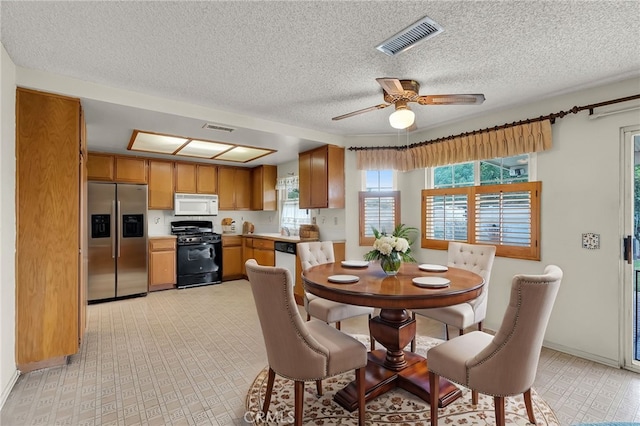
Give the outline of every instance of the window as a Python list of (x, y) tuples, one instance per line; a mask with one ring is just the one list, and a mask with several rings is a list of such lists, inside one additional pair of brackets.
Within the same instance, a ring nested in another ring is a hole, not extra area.
[(290, 177), (278, 179), (277, 185), (279, 202), (280, 228), (287, 228), (292, 235), (299, 235), (299, 228), (301, 224), (311, 224), (311, 219), (309, 210), (303, 210), (299, 208), (299, 197), (298, 176), (290, 176)]
[(540, 208), (541, 182), (518, 183), (451, 188), (428, 189), (422, 191), (422, 239), (421, 244), (423, 248), (446, 249), (449, 241), (459, 241), (471, 243), (496, 245), (496, 255), (500, 256), (536, 260), (540, 260)]
[(400, 223), (400, 195), (399, 191), (394, 191), (395, 186), (394, 181), (395, 176), (392, 170), (379, 170), (372, 171), (363, 171), (363, 190), (359, 194), (359, 241), (360, 245), (369, 245), (373, 244), (375, 238), (373, 232), (373, 227), (382, 232), (392, 232), (396, 226)]
[(489, 185), (511, 183), (525, 182), (529, 181), (529, 165), (532, 154), (525, 154), (511, 157), (500, 158), (442, 166), (433, 168), (433, 188), (448, 188), (478, 185)]

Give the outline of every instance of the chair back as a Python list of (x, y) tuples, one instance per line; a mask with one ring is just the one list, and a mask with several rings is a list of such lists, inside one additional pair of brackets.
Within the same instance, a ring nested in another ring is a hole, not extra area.
[(335, 262), (335, 259), (333, 247), (333, 242), (329, 241), (323, 241), (321, 242), (302, 242), (297, 244), (297, 252), (300, 258), (302, 270), (305, 270), (315, 265)]
[(245, 264), (246, 270), (251, 287), (264, 339), (269, 365), (278, 375), (295, 380), (307, 380), (324, 377), (328, 370), (328, 349), (321, 345), (309, 332), (299, 312), (295, 301), (291, 276), (289, 269), (258, 265), (254, 259), (250, 259)]
[(467, 361), (468, 386), (483, 393), (499, 396), (515, 395), (527, 391), (533, 384), (535, 377), (544, 335), (559, 288), (563, 273), (559, 266), (549, 265), (545, 269), (543, 275), (517, 275), (513, 277), (509, 304), (504, 315), (502, 324), (490, 344), (475, 357)]
[(491, 245), (480, 245), (456, 242), (450, 242), (448, 245), (448, 266), (464, 269), (475, 273), (481, 276), (485, 282), (481, 294), (475, 299), (467, 303), (473, 306), (476, 319), (481, 320), (485, 318), (486, 314), (489, 286), (492, 268), (495, 257), (496, 247)]

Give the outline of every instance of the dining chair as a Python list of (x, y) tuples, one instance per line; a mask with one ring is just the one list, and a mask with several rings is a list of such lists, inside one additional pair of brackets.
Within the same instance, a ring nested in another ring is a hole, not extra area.
[(531, 387), (534, 382), (544, 335), (563, 274), (558, 266), (548, 265), (542, 275), (515, 275), (512, 281), (510, 299), (502, 323), (495, 336), (481, 331), (476, 331), (456, 337), (429, 350), (427, 356), (429, 373), (431, 413), (431, 425), (437, 426), (438, 412), (439, 377), (443, 377), (467, 387), (472, 390), (472, 404), (477, 405), (479, 393), (494, 395), (494, 407), (497, 425), (501, 426), (505, 424), (504, 398), (523, 393), (525, 405), (529, 421), (536, 425), (531, 399)]
[[(332, 301), (316, 296), (305, 291), (304, 294), (304, 306), (307, 313), (307, 321), (312, 317), (322, 320), (327, 323), (336, 323), (336, 327), (339, 331), (341, 327), (341, 321), (351, 318), (368, 314), (370, 320), (375, 308), (345, 304)], [(332, 241), (323, 241), (321, 242), (302, 242), (297, 244), (297, 252), (300, 258), (302, 270), (305, 270), (316, 265), (335, 262), (335, 258)], [(371, 349), (375, 350), (375, 342), (370, 335)]]
[[(485, 283), (479, 296), (471, 301), (455, 305), (436, 308), (420, 309), (412, 310), (412, 319), (419, 315), (433, 319), (443, 323), (445, 327), (445, 339), (449, 340), (449, 325), (458, 328), (460, 336), (464, 333), (464, 329), (478, 323), (478, 330), (482, 332), (482, 323), (486, 316), (489, 286), (491, 271), (495, 256), (496, 246), (480, 245), (456, 242), (450, 242), (448, 246), (448, 257), (447, 266), (459, 268), (471, 271), (479, 275), (484, 279)], [(411, 344), (411, 350), (415, 352), (415, 338)]]
[(367, 349), (361, 342), (319, 320), (303, 321), (295, 301), (291, 273), (285, 268), (258, 265), (255, 259), (248, 259), (245, 265), (260, 323), (266, 348), (269, 367), (267, 386), (264, 403), (262, 409), (264, 415), (268, 412), (276, 374), (294, 381), (294, 424), (298, 426), (302, 425), (304, 392), (304, 381), (315, 381), (318, 395), (322, 394), (321, 380), (326, 378), (354, 370), (358, 397), (358, 409), (359, 425), (364, 425), (365, 415), (365, 369), (367, 362)]

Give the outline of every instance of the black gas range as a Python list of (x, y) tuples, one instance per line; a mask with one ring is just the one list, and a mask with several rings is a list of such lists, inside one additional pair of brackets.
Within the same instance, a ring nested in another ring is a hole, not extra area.
[(171, 223), (171, 234), (177, 236), (177, 288), (185, 288), (220, 283), (222, 279), (222, 244), (221, 235), (213, 232), (212, 221), (177, 221)]

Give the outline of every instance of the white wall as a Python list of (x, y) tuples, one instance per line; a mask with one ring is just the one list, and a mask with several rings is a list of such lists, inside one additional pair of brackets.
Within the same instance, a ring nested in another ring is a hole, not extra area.
[[(555, 263), (564, 270), (564, 277), (545, 338), (547, 346), (612, 365), (618, 365), (621, 359), (619, 339), (621, 276), (621, 245), (620, 210), (622, 205), (620, 176), (621, 156), (620, 131), (622, 127), (640, 124), (640, 110), (589, 120), (588, 110), (559, 119), (552, 125), (553, 149), (537, 155), (537, 178), (542, 181), (541, 262), (497, 258), (493, 268), (486, 327), (494, 330), (499, 326), (509, 295), (512, 276), (517, 273), (540, 273), (546, 264)], [(514, 108), (485, 117), (431, 130), (420, 135), (413, 142), (437, 138), (571, 109), (574, 105), (582, 106), (640, 93), (640, 78), (548, 99), (520, 108)], [(424, 186), (424, 170), (401, 173), (400, 186), (402, 193), (402, 221), (414, 227), (420, 224), (420, 191)], [(370, 248), (357, 246), (357, 188), (348, 187), (347, 226), (348, 234), (347, 257), (358, 258)], [(417, 259), (422, 262), (437, 263), (446, 262), (446, 253), (442, 251), (419, 249), (419, 242), (414, 245)], [(600, 234), (601, 249), (589, 250), (581, 248), (581, 233), (592, 232)], [(355, 152), (347, 151), (347, 182), (356, 182), (358, 178), (355, 168)], [(629, 107), (630, 103), (608, 106), (609, 110)], [(347, 145), (364, 145), (359, 141), (349, 141)]]
[(0, 403), (1, 409), (18, 375), (15, 359), (15, 248), (16, 229), (15, 206), (15, 104), (16, 70), (4, 47), (0, 45), (0, 100), (0, 229)]

